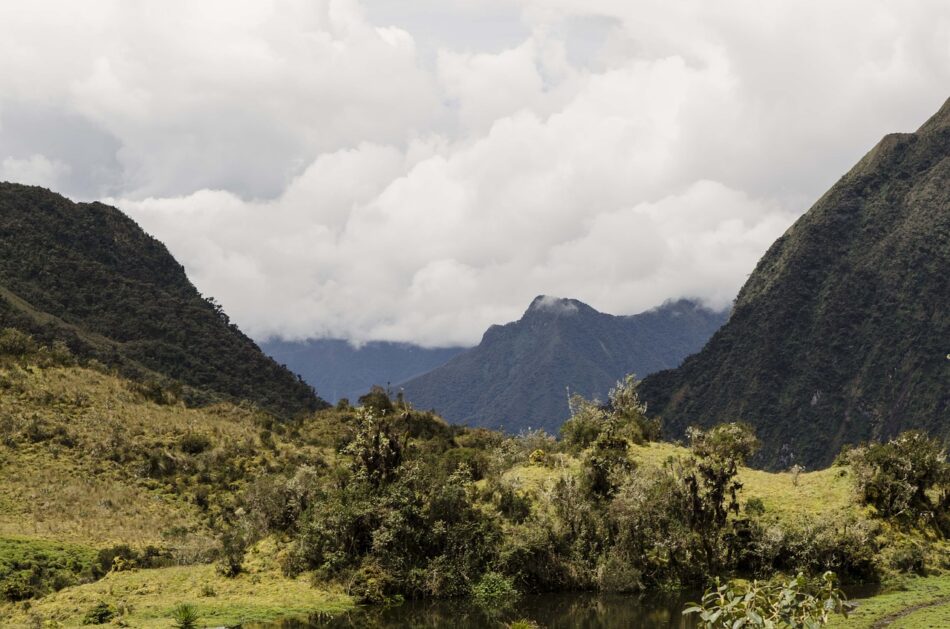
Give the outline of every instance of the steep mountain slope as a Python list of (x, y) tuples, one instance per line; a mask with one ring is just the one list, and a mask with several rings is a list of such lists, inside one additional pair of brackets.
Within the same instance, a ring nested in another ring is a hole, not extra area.
[(160, 381), (170, 379), (186, 384), (184, 395), (194, 403), (220, 398), (249, 399), (277, 413), (288, 414), (316, 409), (325, 403), (314, 394), (313, 389), (264, 354), (232, 323), (216, 304), (203, 298), (189, 281), (183, 269), (162, 244), (150, 236), (117, 209), (97, 203), (77, 203), (41, 188), (0, 182), (0, 327), (15, 327), (29, 332), (41, 341), (64, 340), (76, 354), (116, 366), (128, 375)]
[(676, 365), (688, 354), (697, 350), (724, 321), (726, 314), (714, 312), (687, 301), (669, 303), (657, 309), (634, 316), (616, 316), (600, 313), (579, 301), (541, 296), (534, 300), (521, 319), (508, 325), (490, 327), (478, 346), (462, 353), (444, 365), (403, 385), (406, 397), (418, 407), (435, 409), (448, 420), (516, 432), (527, 427), (543, 428), (555, 434), (568, 414), (567, 392), (605, 399), (609, 389), (627, 373), (645, 374)]
[(744, 420), (754, 424), (765, 446), (760, 463), (780, 467), (794, 460), (812, 466), (828, 463), (844, 443), (891, 436), (904, 429), (918, 428), (950, 438), (950, 344), (950, 101), (916, 133), (888, 135), (770, 247), (739, 294), (730, 320), (697, 355), (688, 358), (680, 368), (648, 377), (640, 390), (653, 411), (660, 413), (669, 436), (678, 437), (690, 423), (706, 425), (727, 420)]
[(261, 343), (262, 350), (280, 363), (284, 364), (318, 390), (332, 404), (344, 397), (354, 403), (374, 385), (385, 386), (402, 382), (441, 366), (465, 349), (461, 347), (426, 348), (406, 343), (372, 342), (356, 347), (342, 339), (313, 339), (299, 342), (272, 340)]

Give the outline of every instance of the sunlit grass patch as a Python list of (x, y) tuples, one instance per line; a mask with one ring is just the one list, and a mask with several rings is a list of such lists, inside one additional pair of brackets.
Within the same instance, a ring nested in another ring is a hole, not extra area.
[(201, 626), (232, 625), (319, 613), (338, 613), (352, 608), (352, 600), (342, 593), (325, 591), (313, 587), (307, 577), (288, 579), (273, 571), (244, 574), (234, 578), (221, 577), (212, 565), (201, 565), (111, 573), (97, 582), (67, 589), (33, 602), (28, 611), (21, 605), (9, 604), (0, 608), (0, 615), (10, 615), (10, 627), (26, 627), (36, 619), (58, 622), (64, 628), (81, 626), (85, 614), (100, 602), (105, 602), (117, 611), (117, 617), (130, 626), (146, 629), (171, 626), (172, 609), (180, 603), (190, 603), (198, 611)]

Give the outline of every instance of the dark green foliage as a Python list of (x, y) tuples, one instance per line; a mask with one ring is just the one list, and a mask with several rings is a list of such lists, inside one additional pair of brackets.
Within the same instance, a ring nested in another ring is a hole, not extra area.
[(753, 424), (764, 445), (759, 462), (783, 470), (798, 461), (813, 469), (828, 464), (843, 445), (916, 428), (937, 436), (950, 437), (950, 362), (946, 358), (950, 333), (950, 272), (950, 114), (950, 101), (916, 133), (889, 135), (836, 184), (768, 250), (740, 292), (730, 318), (700, 353), (688, 358), (680, 368), (647, 377), (641, 391), (651, 410), (662, 417), (667, 434), (678, 439), (692, 422), (714, 423), (739, 419)]
[(690, 507), (687, 516), (691, 526), (699, 532), (721, 530), (725, 525), (730, 512), (739, 515), (738, 491), (743, 487), (737, 479), (738, 467), (758, 448), (758, 442), (749, 426), (732, 423), (717, 426), (708, 431), (693, 428), (689, 431), (691, 449), (695, 457), (683, 467), (682, 479), (686, 489)]
[(142, 392), (152, 399), (166, 401), (163, 388), (173, 387), (176, 380), (188, 386), (181, 392), (189, 402), (199, 403), (222, 397), (235, 400), (248, 399), (283, 416), (313, 410), (324, 405), (309, 386), (265, 355), (229, 321), (217, 303), (203, 298), (189, 281), (181, 267), (163, 245), (143, 232), (134, 222), (114, 208), (97, 203), (77, 204), (41, 188), (0, 182), (0, 327), (12, 327), (32, 334), (38, 344), (49, 345), (58, 340), (84, 360), (95, 359), (147, 384)]
[(116, 613), (115, 609), (105, 601), (101, 601), (86, 613), (82, 621), (84, 625), (97, 625), (104, 624), (110, 621), (115, 617)]
[(725, 320), (727, 313), (711, 311), (685, 300), (666, 304), (654, 310), (631, 316), (614, 316), (598, 312), (576, 300), (537, 297), (519, 321), (489, 327), (479, 345), (456, 356), (442, 366), (403, 384), (407, 399), (418, 407), (435, 409), (451, 422), (501, 429), (513, 434), (532, 428), (541, 428), (554, 435), (570, 413), (567, 402), (569, 394), (576, 393), (588, 398), (605, 399), (611, 385), (629, 373), (647, 374), (679, 364), (685, 356), (696, 351)]
[(376, 415), (381, 417), (393, 413), (395, 408), (388, 392), (380, 386), (376, 385), (371, 387), (370, 391), (358, 398), (358, 402), (360, 406), (364, 407)]
[(364, 479), (374, 486), (386, 483), (393, 479), (397, 469), (402, 461), (403, 449), (395, 433), (391, 419), (375, 415), (374, 409), (360, 409), (356, 417), (357, 426), (354, 438), (344, 450), (353, 457), (355, 471), (360, 479)]
[(487, 609), (503, 609), (510, 606), (519, 598), (520, 594), (509, 577), (499, 573), (490, 571), (485, 573), (471, 588), (471, 596), (477, 604)]
[(0, 597), (5, 600), (16, 601), (37, 597), (73, 585), (93, 580), (105, 573), (98, 564), (95, 550), (80, 546), (35, 540), (0, 539)]
[(633, 466), (627, 455), (629, 446), (628, 441), (617, 434), (618, 430), (614, 421), (607, 421), (605, 426), (593, 443), (591, 449), (585, 453), (583, 460), (583, 483), (584, 491), (599, 499), (606, 499), (613, 496), (625, 475), (629, 473)]
[[(849, 457), (857, 472), (858, 486), (863, 501), (873, 506), (882, 517), (902, 517), (913, 521), (922, 518), (941, 527), (945, 521), (939, 509), (941, 501), (946, 501), (947, 492), (950, 488), (950, 469), (945, 450), (939, 441), (917, 431), (909, 431), (885, 443), (873, 444), (864, 448), (852, 450)], [(935, 502), (930, 495), (931, 489), (939, 493)]]
[(180, 438), (179, 447), (185, 453), (193, 455), (199, 454), (208, 450), (212, 447), (211, 439), (206, 435), (198, 433), (187, 433)]

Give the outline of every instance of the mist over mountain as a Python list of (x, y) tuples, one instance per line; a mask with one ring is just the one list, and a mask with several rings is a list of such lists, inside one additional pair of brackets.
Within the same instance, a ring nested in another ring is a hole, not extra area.
[(60, 339), (76, 354), (118, 368), (125, 375), (160, 386), (181, 383), (186, 400), (197, 404), (221, 399), (250, 400), (277, 414), (286, 415), (313, 410), (325, 405), (311, 387), (261, 352), (255, 343), (232, 324), (218, 304), (202, 297), (165, 247), (117, 209), (100, 203), (75, 203), (44, 188), (0, 182), (0, 326), (22, 329), (44, 343)]
[(288, 341), (273, 339), (261, 343), (262, 350), (280, 363), (284, 364), (318, 390), (325, 399), (332, 403), (344, 398), (355, 404), (360, 396), (366, 393), (373, 385), (388, 386), (408, 380), (442, 365), (466, 349), (462, 347), (426, 348), (414, 344), (373, 341), (357, 347), (343, 339), (312, 339), (304, 341)]
[(950, 438), (950, 361), (947, 356), (950, 333), (950, 105), (949, 101), (915, 133), (888, 134), (768, 249), (739, 294), (730, 320), (703, 349), (677, 369), (656, 374), (643, 383), (641, 394), (662, 417), (668, 436), (679, 437), (688, 425), (743, 420), (754, 425), (764, 445), (761, 462), (781, 467), (795, 461), (815, 466), (829, 463), (843, 444), (889, 437), (912, 427)]
[(599, 312), (578, 300), (539, 296), (533, 300), (520, 320), (504, 325), (494, 325), (486, 331), (479, 345), (456, 356), (447, 363), (402, 385), (406, 398), (417, 407), (436, 410), (450, 421), (517, 432), (528, 427), (544, 429), (555, 434), (568, 414), (568, 392), (605, 399), (610, 388), (628, 372), (641, 376), (677, 365), (689, 354), (698, 350), (727, 317), (727, 312), (715, 312), (688, 300), (667, 303), (658, 308), (634, 316), (615, 316)]

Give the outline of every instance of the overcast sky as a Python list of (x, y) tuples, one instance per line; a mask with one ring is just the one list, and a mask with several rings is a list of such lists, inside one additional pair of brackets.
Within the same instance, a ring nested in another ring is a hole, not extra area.
[(431, 345), (476, 343), (488, 325), (516, 319), (538, 293), (577, 298), (611, 314), (635, 313), (683, 295), (725, 307), (768, 246), (886, 132), (914, 130), (950, 96), (950, 5), (944, 0), (715, 0), (290, 0), (20, 1), (0, 2), (0, 179), (43, 185), (78, 200), (104, 199), (127, 212), (173, 251), (201, 292), (214, 296), (241, 327), (254, 337), (332, 337), (410, 341)]

